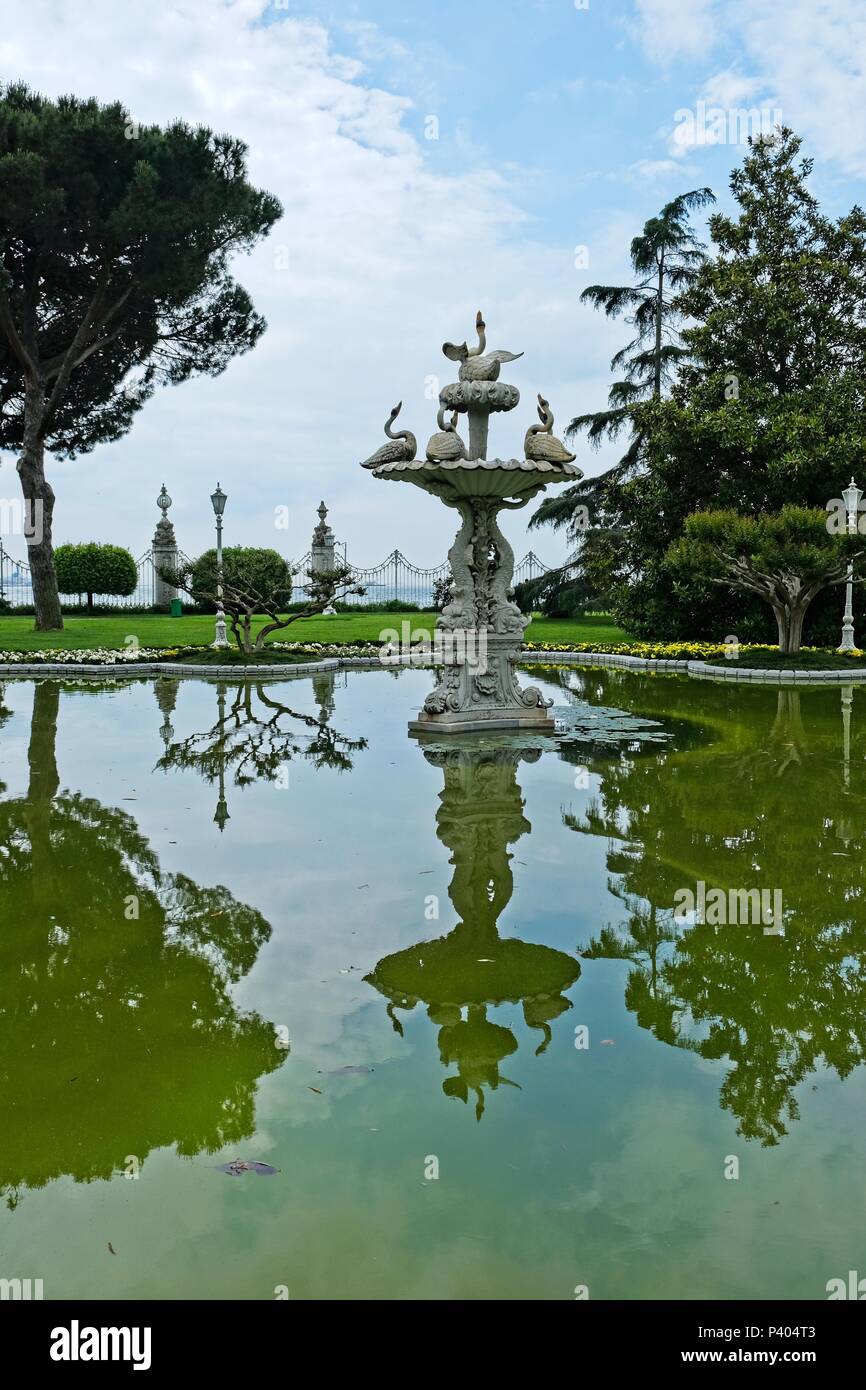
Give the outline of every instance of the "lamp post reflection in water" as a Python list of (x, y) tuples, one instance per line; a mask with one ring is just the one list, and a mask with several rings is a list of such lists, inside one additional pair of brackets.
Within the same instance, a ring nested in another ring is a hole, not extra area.
[(230, 817), (225, 796), (225, 752), (224, 741), (226, 686), (224, 682), (219, 682), (217, 687), (218, 703), (218, 722), (219, 734), (218, 757), (218, 772), (219, 796), (216, 811), (213, 819), (218, 826), (221, 834), (227, 821)]
[[(843, 786), (846, 793), (850, 790), (850, 748), (851, 716), (853, 701), (853, 685), (842, 685), (841, 690), (841, 700), (843, 731)], [(851, 827), (847, 816), (843, 816), (840, 820), (837, 829), (837, 835), (847, 845), (852, 837)]]

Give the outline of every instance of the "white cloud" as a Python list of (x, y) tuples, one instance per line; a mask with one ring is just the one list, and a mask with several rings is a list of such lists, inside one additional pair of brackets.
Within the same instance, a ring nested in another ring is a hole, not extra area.
[(714, 0), (635, 0), (636, 19), (634, 29), (647, 55), (654, 61), (666, 66), (678, 60), (702, 57), (711, 50), (719, 36), (718, 16), (714, 6)]
[(866, 146), (864, 116), (866, 109), (866, 8), (861, 0), (788, 0), (782, 7), (770, 0), (755, 0), (748, 4), (741, 1), (739, 15), (742, 35), (756, 73), (778, 92), (786, 123), (807, 137), (815, 155), (835, 160), (847, 174), (866, 177)]
[(640, 186), (644, 185), (657, 186), (667, 184), (673, 175), (678, 182), (685, 171), (694, 171), (694, 166), (685, 166), (677, 159), (663, 159), (653, 160), (646, 159), (637, 161), (631, 165), (628, 171), (628, 177), (630, 181)]
[[(709, 0), (635, 0), (636, 21), (632, 29), (650, 59), (664, 69), (678, 58), (705, 59), (724, 48), (728, 64), (691, 83), (683, 108), (698, 100), (726, 109), (758, 106), (781, 111), (784, 122), (802, 134), (817, 157), (835, 161), (846, 175), (866, 176), (866, 146), (863, 113), (866, 108), (866, 9), (861, 0), (732, 0), (722, 5)], [(668, 152), (677, 158), (693, 146), (687, 130), (668, 130)], [(721, 143), (711, 136), (705, 144)]]
[[(12, 35), (7, 26), (5, 77), (22, 79), (52, 95), (67, 91), (125, 101), (136, 120), (164, 122), (178, 116), (228, 130), (249, 143), (251, 179), (280, 196), (286, 213), (267, 241), (236, 269), (270, 326), (258, 347), (215, 381), (201, 380), (158, 395), (142, 412), (128, 438), (75, 462), (54, 464), (57, 539), (107, 538), (144, 551), (157, 516), (154, 500), (163, 479), (176, 501), (172, 514), (182, 546), (193, 553), (211, 540), (208, 495), (218, 477), (228, 494), (226, 539), (279, 545), (295, 556), (306, 550), (320, 496), (329, 501), (332, 522), (356, 563), (375, 563), (395, 545), (422, 564), (439, 562), (452, 538), (453, 516), (414, 489), (389, 487), (359, 470), (358, 461), (379, 445), (388, 409), (402, 397), (403, 420), (423, 444), (435, 428), (435, 403), (423, 395), (428, 374), (448, 380), (454, 368), (441, 356), (440, 343), (470, 334), (476, 308), (484, 307), (493, 346), (527, 351), (512, 375), (524, 398), (514, 415), (493, 425), (491, 443), (506, 456), (519, 450), (538, 389), (551, 399), (562, 425), (581, 404), (574, 386), (581, 355), (574, 348), (586, 310), (574, 308), (579, 291), (570, 242), (553, 248), (536, 241), (508, 181), (481, 161), (455, 177), (433, 171), (424, 140), (410, 130), (411, 96), (365, 86), (363, 64), (335, 52), (322, 25), (266, 12), (263, 0), (226, 0), (204, 6), (184, 0), (168, 9), (117, 6), (109, 1), (38, 0), (17, 11)], [(292, 519), (289, 533), (273, 531), (274, 507), (288, 504)], [(535, 546), (556, 559), (564, 543), (547, 533)], [(366, 54), (375, 51), (375, 32), (366, 25), (361, 36)]]

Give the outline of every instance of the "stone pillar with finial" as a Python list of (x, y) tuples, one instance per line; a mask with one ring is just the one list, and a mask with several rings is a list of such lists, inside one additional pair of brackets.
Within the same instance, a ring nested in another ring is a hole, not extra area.
[(178, 564), (178, 549), (173, 525), (166, 514), (173, 502), (163, 483), (157, 502), (162, 514), (156, 526), (152, 544), (152, 557), (155, 581), (154, 590), (154, 603), (157, 608), (168, 610), (172, 599), (177, 596), (177, 590), (160, 577), (160, 568), (176, 569)]
[[(319, 521), (313, 532), (310, 555), (310, 569), (313, 574), (332, 573), (336, 567), (335, 556), (336, 543), (333, 531), (326, 523), (328, 509), (322, 499), (317, 510)], [(333, 615), (336, 611), (332, 604), (323, 610), (323, 615)]]

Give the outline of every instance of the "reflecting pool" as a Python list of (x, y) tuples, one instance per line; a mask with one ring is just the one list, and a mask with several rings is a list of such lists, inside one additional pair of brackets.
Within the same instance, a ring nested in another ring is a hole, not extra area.
[[(408, 738), (405, 726), (429, 687), (428, 671), (362, 671), (251, 682), (183, 680), (10, 680), (0, 688), (0, 1277), (42, 1278), (46, 1298), (445, 1299), (703, 1298), (824, 1298), (827, 1281), (863, 1266), (866, 1007), (864, 884), (866, 692), (849, 686), (805, 688), (730, 685), (612, 670), (532, 667), (532, 678), (554, 702), (560, 734)], [(782, 895), (775, 924), (674, 907), (700, 886), (741, 907), (753, 892)]]

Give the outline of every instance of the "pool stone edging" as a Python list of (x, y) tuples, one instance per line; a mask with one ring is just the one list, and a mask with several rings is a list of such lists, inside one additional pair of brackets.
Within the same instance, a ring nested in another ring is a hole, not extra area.
[[(386, 664), (375, 656), (331, 657), (283, 665), (218, 666), (163, 662), (118, 663), (114, 664), (64, 662), (12, 663), (0, 662), (0, 677), (47, 675), (93, 676), (98, 677), (167, 675), (198, 678), (222, 678), (227, 677), (284, 679), (346, 668), (371, 668), (403, 666), (423, 667), (436, 664), (408, 654), (390, 658)], [(548, 652), (536, 650), (521, 652), (519, 664), (548, 664), (572, 663), (666, 672), (681, 672), (700, 679), (777, 684), (822, 683), (849, 683), (866, 680), (866, 668), (803, 671), (724, 667), (698, 660), (638, 657), (620, 654), (575, 650)]]

